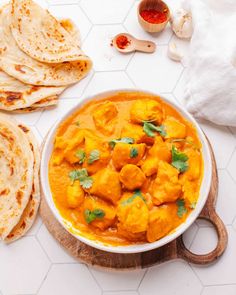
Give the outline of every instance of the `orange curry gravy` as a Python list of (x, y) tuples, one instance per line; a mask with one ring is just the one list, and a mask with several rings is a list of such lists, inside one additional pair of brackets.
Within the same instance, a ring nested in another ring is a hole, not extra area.
[(188, 215), (195, 207), (199, 194), (203, 172), (203, 161), (201, 151), (201, 145), (194, 126), (183, 118), (173, 107), (163, 101), (160, 97), (138, 92), (121, 92), (102, 100), (93, 100), (83, 106), (60, 125), (57, 131), (53, 150), (49, 165), (49, 179), (53, 198), (57, 208), (71, 232), (79, 234), (87, 238), (101, 242), (107, 245), (127, 245), (136, 243), (153, 242), (173, 232), (179, 225), (185, 221)]

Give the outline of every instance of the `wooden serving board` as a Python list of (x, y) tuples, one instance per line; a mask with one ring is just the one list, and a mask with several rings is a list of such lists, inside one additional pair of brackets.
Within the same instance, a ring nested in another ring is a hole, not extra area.
[(218, 243), (216, 247), (212, 252), (202, 255), (198, 255), (191, 252), (186, 248), (183, 242), (182, 236), (162, 247), (147, 252), (134, 254), (122, 254), (110, 253), (93, 248), (81, 242), (64, 229), (54, 216), (48, 206), (44, 196), (42, 196), (42, 200), (40, 208), (40, 213), (43, 221), (49, 231), (52, 235), (67, 252), (76, 259), (85, 263), (99, 267), (108, 268), (119, 270), (144, 268), (170, 260), (180, 258), (195, 264), (203, 265), (211, 263), (220, 257), (224, 252), (226, 248), (228, 240), (227, 232), (224, 224), (215, 211), (215, 207), (218, 191), (218, 178), (216, 164), (214, 154), (210, 145), (211, 150), (213, 169), (211, 189), (205, 206), (199, 216), (199, 218), (205, 219), (211, 222), (214, 226), (217, 232), (218, 238)]

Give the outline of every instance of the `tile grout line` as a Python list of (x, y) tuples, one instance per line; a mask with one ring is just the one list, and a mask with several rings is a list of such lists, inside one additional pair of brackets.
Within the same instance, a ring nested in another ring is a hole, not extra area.
[(39, 286), (37, 292), (36, 290), (36, 294), (38, 294), (43, 285), (47, 278), (49, 273), (51, 270), (53, 266), (53, 264), (52, 262), (49, 268), (42, 281)]
[(46, 251), (42, 245), (41, 242), (37, 236), (36, 234), (35, 237), (35, 238), (43, 251), (47, 257), (50, 263), (53, 264), (52, 260), (51, 259)]

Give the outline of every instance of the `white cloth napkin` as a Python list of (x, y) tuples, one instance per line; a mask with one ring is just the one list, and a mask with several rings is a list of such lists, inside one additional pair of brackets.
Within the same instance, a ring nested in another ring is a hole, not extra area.
[(184, 62), (187, 66), (185, 101), (187, 109), (197, 118), (203, 118), (211, 121), (217, 124), (223, 125), (236, 126), (236, 0), (186, 0), (184, 9), (191, 11), (193, 20), (194, 32), (190, 44), (189, 53)]

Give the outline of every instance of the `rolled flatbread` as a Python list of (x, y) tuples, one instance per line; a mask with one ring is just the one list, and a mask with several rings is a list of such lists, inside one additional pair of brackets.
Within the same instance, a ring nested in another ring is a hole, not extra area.
[(64, 91), (65, 87), (47, 87), (30, 85), (25, 84), (10, 76), (4, 72), (0, 70), (0, 110), (11, 111), (31, 107), (31, 106), (38, 107), (46, 107), (53, 104), (52, 103), (53, 100), (56, 105), (58, 96)]
[(9, 235), (12, 230), (18, 223), (29, 201), (32, 190), (34, 175), (34, 156), (28, 139), (22, 129), (18, 127), (16, 122), (8, 116), (1, 113), (0, 116), (0, 191), (0, 239), (4, 239)]
[(9, 243), (18, 239), (24, 235), (30, 229), (34, 222), (37, 215), (38, 210), (40, 202), (40, 191), (39, 178), (40, 156), (39, 147), (36, 139), (32, 132), (25, 126), (19, 123), (18, 126), (25, 134), (28, 139), (32, 152), (34, 156), (33, 175), (33, 181), (32, 188), (29, 200), (27, 205), (24, 210), (19, 222), (17, 224), (8, 235), (3, 241)]
[[(78, 59), (72, 62), (50, 63), (46, 63), (40, 62), (31, 57), (19, 48), (19, 47), (12, 35), (10, 27), (11, 23), (10, 6), (6, 4), (0, 13), (0, 68), (9, 75), (17, 79), (26, 84), (46, 86), (66, 86), (78, 82), (88, 74), (92, 66), (91, 60), (80, 51), (80, 55)], [(63, 27), (58, 20), (58, 23), (65, 32), (70, 35)], [(75, 38), (74, 43), (76, 44), (78, 40)], [(44, 42), (46, 42), (45, 38)]]
[(49, 63), (58, 63), (68, 61), (76, 61), (86, 59), (83, 53), (73, 38), (63, 27), (58, 20), (49, 13), (49, 11), (44, 9), (32, 0), (11, 0), (11, 25), (12, 33), (20, 49), (36, 60)]

